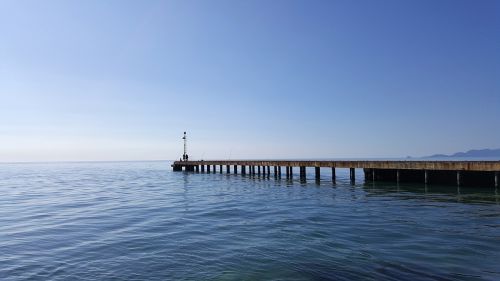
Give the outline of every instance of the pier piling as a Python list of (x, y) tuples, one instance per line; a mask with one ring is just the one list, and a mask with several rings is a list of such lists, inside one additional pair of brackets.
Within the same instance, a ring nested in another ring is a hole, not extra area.
[(300, 179), (305, 180), (306, 178), (306, 167), (302, 166), (300, 166), (299, 169), (299, 175)]

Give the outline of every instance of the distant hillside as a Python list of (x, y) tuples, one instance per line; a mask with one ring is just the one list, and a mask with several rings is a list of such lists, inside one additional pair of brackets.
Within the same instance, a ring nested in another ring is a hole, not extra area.
[(500, 149), (481, 149), (477, 150), (470, 150), (466, 152), (460, 152), (450, 155), (440, 154), (436, 154), (431, 156), (423, 157), (426, 158), (445, 158), (449, 157), (454, 158), (468, 157), (479, 158), (490, 158), (494, 157), (496, 158), (500, 158)]

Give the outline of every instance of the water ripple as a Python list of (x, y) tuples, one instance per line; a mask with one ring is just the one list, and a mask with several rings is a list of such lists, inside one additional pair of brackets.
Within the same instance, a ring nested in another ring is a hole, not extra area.
[(337, 185), (331, 183), (326, 172), (320, 182), (268, 178), (226, 174), (199, 174), (173, 173), (167, 162), (1, 164), (0, 172), (0, 280), (359, 280), (500, 280), (500, 199), (493, 189), (465, 188), (457, 189), (434, 186), (350, 183), (347, 172), (338, 171)]

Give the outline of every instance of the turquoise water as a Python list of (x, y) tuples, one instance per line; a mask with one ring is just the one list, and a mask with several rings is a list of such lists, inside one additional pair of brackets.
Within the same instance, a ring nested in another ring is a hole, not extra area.
[(0, 280), (500, 280), (500, 198), (494, 188), (461, 188), (387, 183), (365, 184), (359, 170), (357, 182), (351, 186), (347, 171), (339, 170), (336, 186), (331, 183), (328, 169), (322, 170), (322, 180), (318, 185), (313, 179), (301, 183), (297, 176), (292, 180), (221, 174), (172, 173), (169, 162), (110, 162), (93, 163), (0, 164)]

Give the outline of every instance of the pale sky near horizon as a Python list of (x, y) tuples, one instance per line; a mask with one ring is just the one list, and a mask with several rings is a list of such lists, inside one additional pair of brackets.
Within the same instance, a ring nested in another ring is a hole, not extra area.
[(337, 1), (250, 1), (193, 0), (163, 1), (129, 1), (107, 0), (70, 1), (0, 0), (0, 162), (23, 161), (136, 160), (178, 159), (182, 153), (182, 132), (188, 130), (188, 151), (192, 159), (237, 158), (356, 158), (422, 156), (438, 153), (450, 153), (478, 148), (500, 148), (500, 1), (489, 0)]

